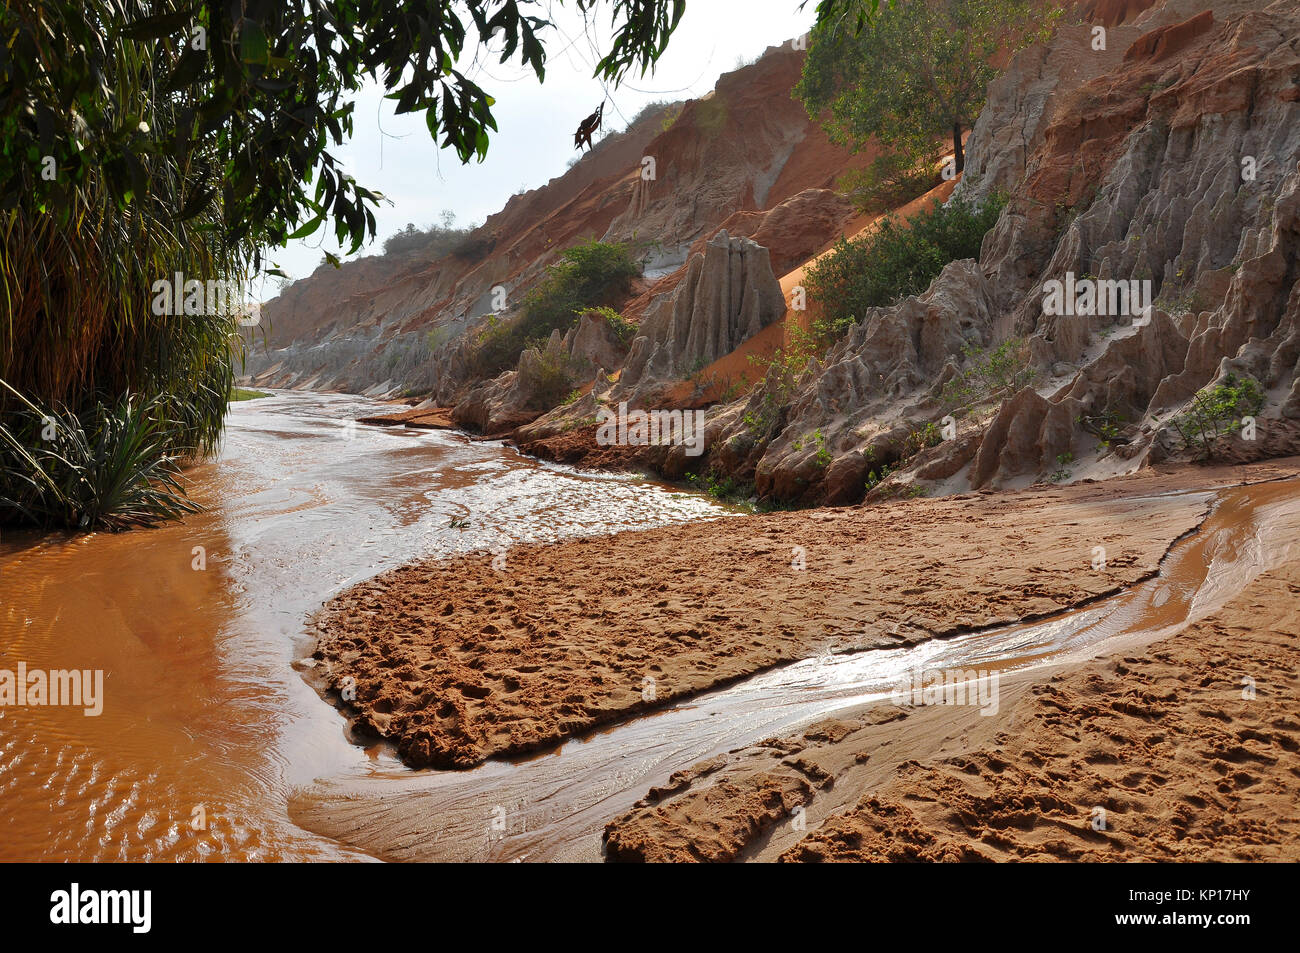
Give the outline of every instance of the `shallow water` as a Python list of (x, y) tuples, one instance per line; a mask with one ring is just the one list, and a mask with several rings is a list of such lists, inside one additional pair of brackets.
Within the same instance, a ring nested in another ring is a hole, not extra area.
[[(676, 769), (863, 702), (885, 699), (914, 667), (1014, 670), (1072, 661), (1150, 641), (1212, 611), (1259, 572), (1284, 558), (1300, 526), (1300, 486), (1294, 481), (1196, 495), (1214, 499), (1214, 511), (1201, 530), (1176, 546), (1156, 578), (1119, 595), (1041, 623), (1010, 626), (906, 649), (826, 657), (788, 665), (515, 762), (493, 761), (469, 772), (410, 772), (380, 746), (365, 751), (346, 741), (343, 719), (293, 668), (311, 649), (304, 622), (328, 597), (356, 581), (424, 556), (728, 515), (705, 499), (634, 479), (577, 473), (524, 458), (494, 442), (471, 442), (460, 434), (347, 425), (379, 406), (354, 397), (289, 394), (235, 405), (222, 454), (191, 473), (194, 496), (210, 508), (182, 525), (114, 535), (36, 537), (10, 534), (0, 544), (0, 669), (103, 669), (106, 673), (104, 714), (91, 718), (72, 708), (0, 708), (0, 860), (367, 859), (364, 853), (303, 829), (290, 819), (323, 799), (378, 796), (403, 808), (411, 853), (458, 859), (531, 860), (598, 857), (602, 826)], [(195, 547), (203, 547), (207, 568), (196, 569)]]
[(726, 515), (726, 511), (699, 497), (631, 478), (583, 474), (533, 461), (493, 442), (473, 442), (456, 433), (347, 425), (355, 417), (384, 411), (385, 405), (346, 396), (287, 394), (233, 405), (222, 453), (190, 473), (192, 495), (209, 509), (183, 523), (152, 530), (73, 537), (7, 533), (0, 543), (0, 669), (103, 669), (104, 713), (94, 718), (67, 707), (0, 707), (0, 860), (324, 859), (365, 856), (293, 825), (286, 807), (295, 790), (320, 778), (366, 776), (384, 763), (345, 740), (343, 719), (294, 671), (293, 662), (312, 651), (304, 630), (305, 618), (338, 590), (386, 569), (426, 556)]
[[(384, 842), (394, 845), (389, 856), (499, 861), (599, 859), (604, 825), (679, 769), (861, 704), (887, 701), (920, 670), (1002, 673), (1080, 661), (1102, 653), (1124, 651), (1169, 634), (1215, 610), (1262, 571), (1290, 557), (1290, 546), (1300, 533), (1300, 482), (1285, 481), (1188, 496), (1213, 500), (1213, 511), (1199, 530), (1174, 546), (1157, 576), (1120, 594), (1043, 621), (1005, 626), (901, 649), (814, 658), (787, 665), (567, 743), (549, 752), (513, 762), (492, 761), (468, 772), (412, 772), (389, 760), (387, 770), (322, 784), (301, 805), (305, 816), (333, 798), (384, 798)], [(365, 810), (380, 810), (373, 799)]]

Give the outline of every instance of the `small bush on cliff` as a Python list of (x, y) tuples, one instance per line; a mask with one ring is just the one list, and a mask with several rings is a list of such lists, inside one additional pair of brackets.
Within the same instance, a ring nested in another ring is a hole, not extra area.
[(940, 183), (940, 174), (936, 166), (940, 151), (930, 143), (923, 143), (915, 148), (902, 148), (882, 153), (865, 168), (851, 170), (843, 175), (837, 183), (837, 188), (846, 193), (859, 209), (868, 213), (878, 213), (904, 205), (929, 191)]
[(621, 345), (625, 347), (630, 344), (637, 330), (637, 325), (626, 319), (617, 311), (607, 306), (595, 307), (579, 311), (579, 315), (591, 313), (603, 318)]
[(626, 294), (640, 269), (626, 245), (598, 242), (594, 240), (565, 250), (540, 283), (526, 294), (516, 313), (508, 318), (493, 316), (475, 338), (475, 345), (469, 357), (470, 368), (480, 377), (493, 376), (514, 365), (529, 340), (545, 340), (554, 330), (566, 330), (576, 322), (579, 314), (606, 306)]
[(1030, 364), (1027, 344), (1023, 338), (1011, 338), (990, 350), (963, 346), (963, 355), (972, 362), (966, 370), (946, 383), (943, 388), (941, 399), (960, 416), (980, 405), (1010, 397), (1035, 380), (1038, 372)]
[(905, 296), (924, 292), (946, 264), (956, 260), (978, 257), (983, 237), (998, 219), (1006, 199), (998, 195), (978, 205), (956, 197), (945, 207), (938, 204), (905, 222), (891, 216), (882, 219), (869, 235), (851, 241), (840, 238), (832, 252), (815, 262), (809, 269), (805, 280), (811, 294), (821, 303), (826, 323), (839, 326), (855, 323), (871, 308), (888, 305)]
[(1236, 432), (1243, 427), (1243, 418), (1256, 415), (1263, 406), (1265, 396), (1258, 383), (1251, 377), (1238, 378), (1230, 373), (1222, 384), (1197, 392), (1188, 411), (1170, 421), (1170, 425), (1176, 430), (1186, 448), (1195, 452), (1198, 459), (1213, 460), (1215, 442), (1222, 436)]
[(441, 223), (420, 229), (411, 223), (385, 240), (383, 244), (384, 254), (390, 256), (420, 255), (432, 259), (438, 258), (451, 253), (463, 244), (476, 229), (474, 225), (464, 228), (455, 227), (455, 213), (445, 209), (441, 216)]
[(787, 329), (788, 343), (775, 350), (770, 359), (763, 360), (752, 354), (749, 362), (764, 374), (762, 398), (757, 409), (746, 411), (742, 420), (750, 436), (758, 442), (767, 439), (794, 393), (798, 380), (808, 365), (810, 359), (825, 349), (825, 342), (815, 331), (811, 333), (792, 323)]
[(550, 409), (566, 401), (566, 397), (573, 393), (574, 379), (573, 369), (566, 355), (553, 353), (542, 348), (538, 350), (540, 356), (537, 368), (537, 376), (531, 402), (534, 406), (543, 409)]

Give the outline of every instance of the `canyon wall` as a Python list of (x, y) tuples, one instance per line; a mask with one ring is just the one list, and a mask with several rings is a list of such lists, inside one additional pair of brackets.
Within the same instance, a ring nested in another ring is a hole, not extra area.
[[(836, 238), (871, 226), (832, 186), (842, 172), (870, 158), (836, 149), (790, 97), (803, 57), (788, 44), (720, 80), (712, 95), (686, 104), (675, 124), (631, 131), (617, 153), (591, 156), (583, 188), (563, 177), (488, 220), (494, 251), (473, 270), (461, 275), (445, 262), (387, 278), (367, 265), (338, 320), (301, 319), (297, 337), (266, 359), (280, 364), (258, 380), (393, 394), (409, 386), (456, 410), (463, 427), (512, 436), (529, 452), (584, 465), (641, 467), (675, 478), (699, 472), (772, 501), (848, 503), (899, 493), (938, 493), (1117, 475), (1175, 456), (1195, 456), (1174, 427), (1205, 387), (1249, 382), (1264, 398), (1256, 413), (1230, 426), (1211, 449), (1219, 459), (1243, 460), (1300, 451), (1300, 274), (1300, 8), (1289, 0), (1099, 0), (1070, 8), (1049, 40), (1017, 53), (994, 82), (967, 143), (968, 165), (955, 194), (978, 203), (1000, 194), (1007, 202), (976, 259), (950, 262), (925, 292), (868, 311), (832, 345), (792, 371), (762, 370), (790, 334), (804, 267)], [(558, 248), (588, 235), (618, 241), (655, 236), (645, 278), (620, 310), (638, 326), (626, 348), (589, 322), (558, 336), (494, 381), (472, 381), (465, 371), (466, 334), (487, 314), (489, 288), (502, 282), (515, 294), (540, 276)], [(605, 447), (595, 442), (595, 414), (624, 402), (643, 408), (709, 406), (704, 458), (688, 458), (680, 445)], [(536, 399), (539, 360), (575, 359), (591, 374), (559, 408)], [(993, 354), (1011, 355), (1013, 385), (957, 408), (951, 393)], [(430, 347), (409, 359), (399, 348), (433, 331)], [(1075, 308), (1074, 288), (1099, 288), (1091, 306)], [(1070, 307), (1051, 306), (1049, 289), (1070, 288)], [(641, 176), (646, 156), (654, 158), (655, 178)], [(1141, 289), (1132, 303), (1114, 294)]]

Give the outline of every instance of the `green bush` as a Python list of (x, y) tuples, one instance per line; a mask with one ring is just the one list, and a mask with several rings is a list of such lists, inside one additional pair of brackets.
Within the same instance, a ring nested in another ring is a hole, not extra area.
[(876, 213), (901, 206), (919, 197), (939, 184), (940, 177), (934, 166), (939, 156), (939, 149), (928, 143), (928, 148), (889, 150), (879, 155), (866, 168), (850, 170), (837, 183), (838, 189), (846, 193), (860, 210), (869, 213)]
[(454, 215), (444, 212), (442, 225), (427, 225), (424, 229), (419, 229), (412, 223), (408, 223), (405, 229), (395, 233), (383, 242), (384, 254), (388, 256), (419, 256), (433, 260), (467, 247), (477, 227), (473, 225), (463, 228), (454, 228)]
[(493, 316), (477, 336), (469, 361), (472, 370), (481, 377), (493, 376), (514, 365), (530, 340), (544, 340), (555, 330), (566, 330), (576, 322), (580, 313), (605, 306), (627, 294), (640, 269), (626, 245), (603, 243), (594, 240), (565, 250), (540, 283), (526, 294), (516, 314), (507, 319)]
[(583, 309), (580, 314), (596, 314), (604, 319), (621, 345), (625, 347), (630, 344), (637, 331), (637, 325), (629, 321), (614, 309), (607, 306)]
[(573, 392), (574, 380), (573, 370), (566, 355), (552, 353), (543, 348), (538, 348), (539, 362), (537, 370), (537, 378), (531, 401), (535, 407), (548, 410), (565, 401), (565, 398)]
[(990, 350), (964, 346), (963, 355), (972, 362), (965, 371), (945, 384), (942, 391), (942, 400), (958, 414), (963, 414), (980, 405), (1012, 396), (1034, 381), (1038, 373), (1029, 363), (1027, 343), (1022, 338), (1011, 338)]
[(91, 530), (102, 527), (112, 530), (155, 524), (197, 511), (179, 482), (179, 459), (173, 451), (176, 430), (184, 425), (169, 416), (167, 402), (162, 399), (144, 400), (128, 395), (112, 406), (101, 403), (79, 417), (69, 412), (41, 409), (3, 385), (24, 407), (0, 418), (0, 521)]
[(945, 207), (936, 202), (933, 207), (904, 222), (890, 215), (881, 220), (869, 235), (851, 241), (840, 239), (831, 252), (808, 268), (806, 283), (810, 292), (822, 305), (824, 320), (831, 326), (857, 322), (870, 308), (888, 305), (906, 296), (924, 292), (946, 264), (959, 259), (978, 257), (983, 237), (997, 220), (1007, 200), (995, 195), (980, 206), (956, 197)]
[(794, 323), (787, 328), (789, 342), (775, 351), (770, 359), (763, 360), (754, 355), (749, 358), (750, 363), (762, 372), (764, 392), (759, 407), (744, 414), (742, 420), (751, 437), (760, 441), (767, 438), (792, 397), (799, 378), (808, 365), (810, 359), (824, 349), (825, 342), (816, 329), (811, 334)]
[(1196, 394), (1187, 412), (1174, 418), (1170, 424), (1179, 434), (1186, 449), (1195, 451), (1200, 459), (1213, 460), (1215, 442), (1220, 437), (1237, 431), (1243, 426), (1243, 417), (1256, 415), (1263, 406), (1265, 396), (1258, 383), (1251, 377), (1238, 378), (1230, 373), (1221, 385), (1204, 389)]

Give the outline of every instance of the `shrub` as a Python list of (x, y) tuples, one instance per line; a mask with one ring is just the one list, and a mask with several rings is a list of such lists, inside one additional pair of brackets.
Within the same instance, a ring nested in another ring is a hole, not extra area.
[(444, 256), (465, 245), (477, 227), (453, 228), (454, 214), (444, 213), (442, 225), (430, 225), (420, 230), (412, 223), (408, 223), (405, 229), (395, 233), (383, 242), (384, 254), (392, 256), (419, 255), (432, 259)]
[(625, 347), (630, 344), (637, 331), (637, 325), (629, 321), (614, 309), (607, 306), (583, 309), (579, 314), (596, 314), (604, 319), (621, 345)]
[(978, 257), (983, 237), (998, 219), (1006, 199), (996, 195), (980, 206), (956, 197), (945, 207), (938, 204), (905, 222), (889, 215), (880, 221), (869, 235), (851, 241), (840, 238), (832, 251), (809, 267), (806, 282), (810, 292), (821, 302), (825, 321), (833, 325), (858, 321), (870, 308), (888, 305), (903, 297), (925, 291), (944, 266), (955, 260)]
[(450, 250), (451, 255), (468, 262), (474, 262), (481, 261), (495, 248), (496, 238), (481, 228), (470, 233), (452, 246)]
[(912, 430), (904, 440), (901, 454), (903, 458), (910, 458), (923, 450), (939, 445), (942, 441), (942, 433), (939, 426), (932, 420), (919, 429)]
[(793, 394), (799, 378), (807, 366), (810, 359), (824, 347), (824, 341), (815, 333), (810, 333), (793, 324), (786, 328), (790, 338), (789, 343), (776, 350), (770, 359), (764, 361), (751, 354), (749, 361), (764, 373), (763, 395), (758, 409), (747, 411), (741, 419), (750, 435), (759, 440), (767, 438)]
[(1035, 379), (1038, 373), (1029, 363), (1027, 345), (1023, 339), (1013, 338), (1005, 341), (991, 350), (963, 346), (963, 355), (973, 362), (968, 369), (945, 384), (942, 393), (942, 400), (961, 415), (980, 405), (1012, 396)]
[(566, 330), (577, 321), (577, 315), (604, 306), (626, 294), (639, 270), (626, 245), (593, 241), (564, 250), (559, 261), (551, 265), (545, 277), (525, 295), (516, 314), (507, 319), (491, 315), (486, 326), (476, 335), (469, 361), (472, 370), (481, 377), (492, 376), (514, 365), (530, 340), (543, 341), (555, 330)]
[(24, 406), (0, 419), (0, 521), (91, 530), (101, 527), (116, 531), (133, 525), (147, 526), (197, 511), (179, 482), (179, 458), (173, 451), (176, 430), (184, 425), (170, 417), (164, 399), (142, 400), (128, 394), (112, 407), (101, 403), (80, 417), (69, 412), (42, 409), (3, 385)]
[(685, 474), (687, 484), (721, 502), (735, 505), (744, 503), (755, 494), (754, 484), (738, 480), (735, 476), (728, 474), (720, 474), (713, 468), (702, 475), (693, 473)]
[(1251, 377), (1238, 378), (1230, 373), (1222, 384), (1202, 390), (1195, 395), (1188, 410), (1171, 420), (1170, 424), (1178, 433), (1186, 449), (1196, 450), (1199, 459), (1209, 460), (1214, 458), (1213, 444), (1219, 437), (1235, 432), (1242, 427), (1243, 417), (1256, 415), (1263, 406), (1265, 397), (1258, 383)]
[(887, 151), (876, 157), (868, 167), (847, 172), (836, 185), (846, 193), (859, 209), (868, 213), (875, 213), (898, 207), (914, 200), (939, 184), (940, 178), (934, 167), (939, 155), (939, 148), (930, 145), (919, 150), (905, 149)]
[(536, 379), (531, 403), (542, 409), (549, 409), (561, 403), (569, 395), (573, 392), (574, 380), (572, 368), (567, 356), (562, 353), (552, 353), (543, 347), (536, 350), (539, 356), (536, 372)]

